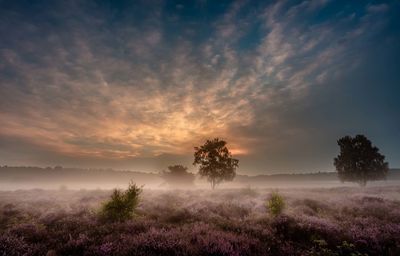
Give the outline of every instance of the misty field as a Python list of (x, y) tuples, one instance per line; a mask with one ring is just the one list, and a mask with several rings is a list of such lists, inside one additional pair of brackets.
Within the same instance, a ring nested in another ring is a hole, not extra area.
[[(400, 255), (400, 187), (396, 186), (359, 188), (352, 187), (293, 189), (282, 189), (278, 190), (245, 188), (240, 189), (194, 190), (156, 190), (144, 189), (135, 217), (130, 220), (122, 222), (108, 222), (98, 218), (101, 205), (110, 198), (111, 190), (21, 190), (0, 192), (0, 255)], [(267, 209), (266, 203), (274, 191), (284, 198), (285, 207), (282, 213), (275, 216)]]

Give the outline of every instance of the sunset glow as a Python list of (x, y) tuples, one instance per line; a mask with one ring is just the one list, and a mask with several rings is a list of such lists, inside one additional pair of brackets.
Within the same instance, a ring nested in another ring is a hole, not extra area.
[(367, 2), (348, 3), (340, 12), (333, 1), (278, 1), (269, 3), (248, 1), (222, 1), (214, 5), (204, 2), (151, 4), (146, 1), (120, 4), (90, 1), (62, 1), (33, 3), (30, 7), (8, 1), (1, 3), (0, 19), (0, 109), (0, 161), (5, 164), (109, 166), (119, 168), (144, 168), (152, 171), (156, 166), (143, 167), (140, 159), (168, 162), (182, 161), (190, 165), (194, 147), (211, 138), (220, 137), (227, 141), (234, 155), (243, 155), (243, 172), (258, 172), (280, 170), (316, 170), (332, 168), (331, 157), (336, 152), (335, 140), (345, 133), (365, 133), (380, 143), (390, 162), (399, 164), (396, 140), (399, 128), (398, 73), (399, 59), (398, 1), (379, 4)]

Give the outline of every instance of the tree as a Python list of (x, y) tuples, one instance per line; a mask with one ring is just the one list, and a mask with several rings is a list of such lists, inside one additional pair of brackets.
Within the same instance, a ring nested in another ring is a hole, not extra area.
[(181, 185), (179, 186), (185, 185), (183, 186), (192, 185), (193, 183), (195, 178), (194, 174), (191, 173), (187, 171), (188, 168), (182, 165), (175, 165), (171, 166), (168, 166), (168, 171), (164, 171), (161, 173), (161, 177), (168, 183), (171, 185)]
[(365, 186), (368, 180), (380, 180), (385, 179), (388, 171), (388, 163), (384, 161), (386, 157), (379, 153), (379, 149), (375, 146), (374, 147), (369, 139), (363, 135), (357, 135), (353, 138), (347, 135), (337, 141), (340, 148), (340, 153), (334, 160), (334, 164), (338, 173), (339, 179), (343, 182), (347, 181), (360, 183), (360, 186)]
[(214, 189), (216, 185), (224, 181), (231, 181), (235, 176), (235, 171), (238, 166), (239, 160), (232, 158), (231, 154), (226, 146), (226, 142), (217, 138), (211, 140), (207, 140), (205, 144), (199, 147), (195, 147), (194, 160), (193, 165), (199, 165), (199, 173), (201, 177), (206, 177), (211, 184), (212, 189)]

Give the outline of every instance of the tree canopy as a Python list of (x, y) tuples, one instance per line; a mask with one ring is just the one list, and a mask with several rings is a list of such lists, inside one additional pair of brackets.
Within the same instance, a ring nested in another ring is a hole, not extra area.
[(338, 173), (339, 178), (342, 182), (346, 181), (357, 182), (362, 186), (366, 185), (367, 181), (385, 179), (388, 171), (388, 164), (385, 160), (385, 156), (379, 153), (379, 149), (377, 147), (372, 145), (371, 141), (365, 135), (357, 135), (354, 137), (346, 136), (338, 140), (337, 142), (340, 148), (340, 153), (334, 160), (334, 164)]
[(218, 138), (214, 138), (216, 139), (206, 141), (205, 144), (199, 147), (195, 147), (194, 160), (193, 165), (199, 165), (199, 174), (203, 177), (207, 177), (207, 180), (211, 183), (211, 187), (214, 189), (216, 185), (224, 181), (229, 181), (233, 180), (236, 174), (236, 169), (238, 166), (239, 160), (233, 158), (232, 155), (226, 146), (226, 142)]
[(187, 171), (188, 168), (182, 165), (171, 165), (173, 166), (168, 166), (168, 171), (164, 171), (161, 173), (161, 177), (170, 185), (174, 186), (178, 185), (181, 186), (185, 186), (192, 185), (194, 181), (195, 177), (194, 174), (191, 173)]

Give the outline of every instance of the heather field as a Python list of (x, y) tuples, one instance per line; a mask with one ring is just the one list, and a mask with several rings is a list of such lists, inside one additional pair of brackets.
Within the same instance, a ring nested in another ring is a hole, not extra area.
[[(109, 200), (111, 190), (21, 190), (0, 192), (0, 255), (252, 255), (400, 255), (400, 186), (395, 186), (359, 188), (357, 187), (269, 189), (254, 189), (250, 188), (205, 190), (158, 190), (144, 189), (134, 218), (120, 222), (109, 222), (99, 218), (99, 211), (103, 202)], [(277, 193), (283, 198), (285, 207), (282, 213), (274, 216), (265, 205), (273, 192)]]

